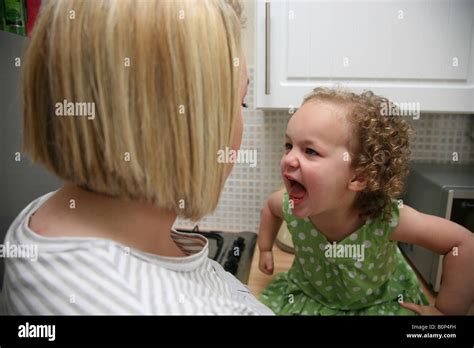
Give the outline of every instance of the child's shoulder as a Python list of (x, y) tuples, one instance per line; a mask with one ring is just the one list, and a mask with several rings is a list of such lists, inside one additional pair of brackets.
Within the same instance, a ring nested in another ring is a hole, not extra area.
[(399, 224), (400, 218), (400, 200), (392, 199), (388, 205), (384, 209), (376, 218), (368, 218), (365, 223), (366, 228), (372, 232), (376, 236), (383, 236), (390, 237), (390, 236)]

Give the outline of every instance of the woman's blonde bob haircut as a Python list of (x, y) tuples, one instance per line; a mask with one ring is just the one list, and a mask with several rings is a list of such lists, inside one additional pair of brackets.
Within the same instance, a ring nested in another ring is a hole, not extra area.
[[(226, 164), (217, 163), (217, 151), (231, 145), (235, 117), (239, 111), (240, 64), (235, 64), (241, 56), (240, 24), (235, 1), (213, 0), (92, 0), (70, 0), (66, 1), (48, 1), (43, 4), (28, 47), (22, 73), (24, 147), (34, 162), (42, 164), (59, 177), (91, 191), (125, 199), (148, 202), (187, 218), (198, 219), (215, 209), (226, 178)], [(95, 110), (95, 117), (80, 115), (58, 115), (58, 104), (85, 103)]]

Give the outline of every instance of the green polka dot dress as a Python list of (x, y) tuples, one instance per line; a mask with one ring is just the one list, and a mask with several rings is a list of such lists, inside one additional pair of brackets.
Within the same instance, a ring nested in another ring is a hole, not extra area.
[(289, 214), (288, 196), (285, 192), (283, 205), (285, 220), (292, 237), (295, 250), (295, 258), (291, 268), (288, 272), (277, 274), (261, 295), (260, 300), (278, 315), (415, 315), (410, 311), (405, 309), (399, 305), (399, 300), (427, 305), (429, 304), (419, 285), (415, 274), (401, 254), (396, 242), (389, 239), (390, 234), (398, 224), (399, 214), (397, 202), (393, 200), (391, 209), (392, 215), (390, 221), (385, 222), (380, 218), (366, 221), (364, 225), (344, 239), (336, 243), (330, 243), (315, 227), (308, 218), (301, 219)]

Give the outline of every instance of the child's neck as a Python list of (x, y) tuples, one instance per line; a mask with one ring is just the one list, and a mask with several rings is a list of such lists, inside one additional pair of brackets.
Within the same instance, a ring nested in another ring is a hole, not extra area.
[(326, 238), (330, 242), (338, 242), (344, 239), (359, 228), (365, 223), (365, 220), (359, 216), (359, 212), (351, 208), (343, 208), (324, 212), (316, 215), (310, 216), (310, 220), (316, 227)]

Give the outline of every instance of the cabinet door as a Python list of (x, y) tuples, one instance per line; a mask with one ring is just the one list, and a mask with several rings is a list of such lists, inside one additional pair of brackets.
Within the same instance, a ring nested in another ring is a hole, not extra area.
[(474, 0), (462, 0), (330, 1), (313, 1), (281, 0), (276, 1), (258, 1), (256, 7), (255, 39), (256, 106), (262, 108), (287, 108), (300, 105), (303, 98), (315, 87), (341, 85), (357, 92), (369, 89), (400, 103), (418, 103), (420, 111), (474, 113)]

